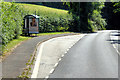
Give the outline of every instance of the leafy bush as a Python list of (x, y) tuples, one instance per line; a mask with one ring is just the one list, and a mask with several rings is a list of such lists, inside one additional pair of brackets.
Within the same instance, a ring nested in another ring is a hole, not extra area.
[(70, 15), (67, 12), (69, 11), (54, 9), (55, 8), (50, 8), (42, 6), (35, 5), (23, 4), (13, 3), (7, 2), (4, 2), (0, 3), (1, 10), (0, 15), (1, 13), (1, 18), (0, 22), (1, 24), (0, 28), (2, 33), (0, 33), (0, 37), (2, 38), (2, 43), (5, 47), (7, 44), (7, 43), (13, 39), (17, 38), (22, 34), (23, 20), (24, 16), (27, 15), (31, 14), (35, 14), (40, 16), (40, 21), (39, 26), (40, 24), (39, 32), (51, 32), (62, 31), (66, 31), (68, 30), (71, 23), (70, 23), (71, 21), (69, 20), (72, 20)]
[(69, 9), (69, 13), (71, 13), (74, 20), (75, 21), (71, 24), (74, 24), (73, 27), (69, 28), (73, 31), (80, 32), (85, 32), (83, 31), (88, 32), (92, 32), (96, 30), (97, 30), (101, 29), (99, 30), (105, 29), (106, 24), (107, 24), (105, 20), (102, 16), (101, 14), (102, 12), (103, 7), (105, 6), (104, 3), (105, 2), (82, 2), (78, 3), (74, 2), (70, 3), (72, 2), (65, 2), (67, 3), (64, 3), (68, 5), (70, 10)]
[(92, 14), (90, 20), (89, 18), (88, 22), (91, 27), (93, 31), (96, 30), (105, 30), (105, 26), (108, 24), (105, 22), (105, 19), (103, 19), (101, 14), (99, 14), (101, 13), (96, 10), (94, 10)]
[(22, 32), (22, 25), (23, 21), (22, 12), (22, 8), (21, 8), (17, 5), (14, 3), (10, 3), (2, 2), (1, 4), (0, 2), (1, 12), (1, 19), (0, 24), (1, 22), (1, 27), (2, 31), (1, 29), (2, 34), (1, 32), (0, 36), (2, 39), (2, 44), (5, 45), (11, 40), (15, 38), (18, 38), (19, 36)]
[(70, 21), (69, 23), (70, 19), (68, 22), (68, 19), (61, 18), (59, 19), (52, 18), (46, 17), (48, 18), (40, 17), (40, 30), (38, 31), (43, 32), (50, 32), (63, 31), (68, 31), (70, 25)]
[(39, 26), (40, 24), (39, 32), (50, 32), (63, 31), (67, 31), (68, 30), (70, 26), (70, 22), (67, 20), (72, 20), (72, 16), (70, 14), (69, 15), (67, 10), (63, 10), (59, 9), (51, 8), (39, 5), (25, 4), (20, 4), (19, 2), (19, 5), (23, 5), (22, 6), (28, 15), (29, 14), (35, 14), (40, 16), (40, 22)]

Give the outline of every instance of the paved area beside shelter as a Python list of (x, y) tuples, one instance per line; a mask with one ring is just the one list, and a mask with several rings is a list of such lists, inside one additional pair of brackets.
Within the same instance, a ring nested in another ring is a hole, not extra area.
[(30, 57), (33, 53), (35, 49), (37, 44), (40, 42), (47, 40), (54, 37), (65, 36), (69, 35), (73, 35), (76, 33), (70, 33), (66, 34), (63, 34), (51, 35), (36, 37), (27, 41), (24, 42), (15, 49), (14, 50), (11, 55), (8, 56), (2, 63), (2, 78), (15, 78), (21, 74), (26, 66), (26, 64), (30, 58)]

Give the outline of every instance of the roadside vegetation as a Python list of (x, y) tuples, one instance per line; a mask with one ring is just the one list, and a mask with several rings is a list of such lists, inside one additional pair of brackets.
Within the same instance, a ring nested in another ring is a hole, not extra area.
[[(40, 33), (36, 35), (39, 36), (48, 35), (61, 34), (75, 32), (94, 32), (98, 30), (113, 29), (118, 29), (118, 27), (114, 28), (114, 27), (118, 25), (119, 26), (120, 24), (118, 24), (120, 20), (115, 18), (119, 18), (120, 14), (120, 2), (116, 3), (112, 3), (96, 2), (79, 2), (81, 3), (73, 2), (67, 2), (63, 4), (69, 5), (68, 6), (69, 11), (60, 9), (52, 8), (39, 5), (29, 4), (15, 3), (5, 2), (1, 2), (0, 5), (0, 16), (1, 14), (0, 22), (1, 26), (0, 24), (0, 47), (2, 47), (2, 51), (2, 57), (6, 56), (8, 52), (12, 51), (15, 47), (19, 45), (24, 41), (33, 38), (31, 37), (21, 36), (23, 35), (22, 30), (23, 26), (23, 22), (24, 16), (33, 14), (36, 15), (40, 16), (40, 24), (39, 31)], [(30, 61), (25, 65), (33, 64), (34, 58), (30, 60), (33, 62), (31, 64)], [(23, 76), (19, 76), (22, 77), (26, 77), (26, 75), (24, 73)], [(31, 70), (30, 66), (27, 70)], [(118, 15), (116, 16), (115, 17), (115, 12)], [(117, 22), (116, 25), (114, 25), (115, 23), (113, 22)], [(113, 6), (115, 6), (119, 8), (115, 8)], [(1, 45), (1, 39), (2, 41), (2, 46)], [(27, 74), (29, 73), (27, 72), (26, 72)], [(35, 35), (34, 33), (33, 35)], [(111, 8), (112, 7), (112, 10)], [(112, 12), (109, 12), (110, 11)], [(110, 25), (107, 25), (108, 24)]]
[(69, 8), (69, 13), (71, 13), (73, 17), (74, 21), (74, 26), (73, 26), (70, 28), (74, 31), (80, 32), (84, 31), (89, 32), (93, 32), (99, 30), (103, 30), (107, 29), (105, 27), (107, 24), (104, 18), (103, 19), (101, 12), (102, 14), (102, 10), (105, 6), (104, 7), (104, 2), (77, 2), (79, 3), (74, 2), (70, 3), (72, 2), (66, 2), (65, 4), (69, 6), (70, 10)]
[(1, 10), (0, 15), (1, 13), (1, 19), (0, 23), (2, 24), (0, 31), (1, 30), (0, 32), (2, 32), (0, 35), (2, 39), (2, 53), (4, 53), (8, 52), (16, 45), (25, 40), (30, 39), (29, 37), (21, 36), (20, 36), (22, 33), (23, 23), (23, 19), (25, 15), (34, 14), (39, 15), (40, 17), (40, 23), (39, 26), (40, 24), (39, 32), (41, 33), (37, 35), (39, 36), (46, 35), (61, 34), (66, 33), (70, 33), (65, 31), (68, 31), (70, 24), (71, 19), (72, 21), (71, 15), (69, 15), (67, 10), (63, 10), (59, 9), (51, 8), (43, 6), (29, 4), (13, 3), (7, 2), (3, 2), (1, 3), (0, 4)]
[(68, 31), (70, 26), (72, 26), (73, 18), (72, 20), (72, 15), (69, 14), (67, 10), (63, 10), (54, 8), (47, 7), (39, 5), (27, 4), (16, 3), (20, 6), (22, 7), (20, 8), (24, 8), (24, 12), (23, 14), (24, 16), (30, 14), (35, 14), (39, 16), (40, 16), (40, 25), (39, 32), (63, 32)]
[[(27, 40), (32, 39), (32, 37), (22, 36), (20, 36), (16, 39), (14, 39), (8, 43), (7, 42), (7, 46), (4, 46), (3, 56), (5, 56), (7, 52), (9, 52), (19, 45), (20, 45), (20, 43)], [(49, 32), (47, 33), (41, 33), (37, 34), (38, 37), (39, 36), (50, 35), (60, 34), (70, 33), (72, 32)], [(37, 35), (36, 34), (31, 34), (34, 36), (36, 36)]]
[[(65, 10), (59, 9), (47, 7), (40, 5), (18, 3), (2, 2), (0, 4), (0, 13), (1, 17), (0, 22), (1, 26), (0, 27), (0, 36), (2, 40), (2, 51), (5, 52), (6, 52), (9, 44), (13, 42), (11, 41), (18, 39), (18, 42), (16, 42), (16, 44), (22, 41), (26, 40), (29, 38), (27, 37), (23, 39), (19, 40), (22, 33), (23, 23), (23, 19), (25, 15), (34, 14), (40, 16), (40, 26), (39, 30), (40, 34), (38, 34), (38, 36), (41, 35), (61, 34), (68, 31), (75, 32), (94, 32), (98, 30), (113, 29), (118, 29), (119, 24), (119, 20), (118, 18), (120, 15), (120, 11), (119, 6), (120, 8), (120, 2), (116, 3), (95, 2), (79, 2), (81, 3), (69, 2), (63, 4), (68, 5), (69, 12), (68, 10)], [(110, 11), (112, 12), (109, 12)], [(53, 33), (50, 33), (51, 32)]]
[[(16, 39), (14, 39), (8, 43), (7, 42), (7, 46), (4, 46), (3, 55), (4, 56), (8, 55), (9, 54), (8, 52), (12, 51), (14, 48), (21, 44), (21, 42), (25, 41), (26, 40), (31, 39), (31, 37), (28, 37), (20, 36)], [(8, 54), (6, 54), (7, 52)]]
[[(36, 14), (40, 16), (41, 17), (46, 17), (52, 18), (56, 18), (60, 19), (58, 18), (70, 19), (73, 17), (69, 15), (67, 10), (65, 10), (53, 8), (48, 7), (40, 5), (29, 4), (17, 3), (15, 4), (19, 4), (21, 7), (21, 4), (24, 8), (26, 12), (28, 12), (30, 14), (35, 14), (36, 11)], [(28, 11), (26, 11), (26, 10), (27, 10)]]

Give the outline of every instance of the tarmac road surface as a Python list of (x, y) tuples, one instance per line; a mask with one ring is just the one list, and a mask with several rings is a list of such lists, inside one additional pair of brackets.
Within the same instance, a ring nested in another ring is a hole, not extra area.
[(88, 34), (88, 35), (84, 37), (73, 46), (64, 57), (59, 63), (59, 64), (55, 69), (55, 71), (51, 74), (50, 75), (48, 80), (51, 78), (80, 78), (84, 80), (90, 79), (93, 80), (92, 78), (97, 78), (94, 80), (118, 80), (118, 57), (119, 57), (117, 52), (116, 49), (113, 48), (113, 46), (110, 41), (110, 31), (100, 31), (96, 33)]

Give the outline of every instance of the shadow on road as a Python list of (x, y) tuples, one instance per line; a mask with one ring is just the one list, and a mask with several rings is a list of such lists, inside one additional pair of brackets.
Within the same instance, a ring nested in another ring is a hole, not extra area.
[(110, 39), (106, 41), (110, 41), (112, 45), (113, 44), (120, 44), (120, 32), (118, 31), (113, 31), (112, 33), (111, 31), (110, 38)]
[(118, 40), (108, 40), (106, 41), (110, 41), (112, 45), (113, 44), (120, 44), (120, 39)]

